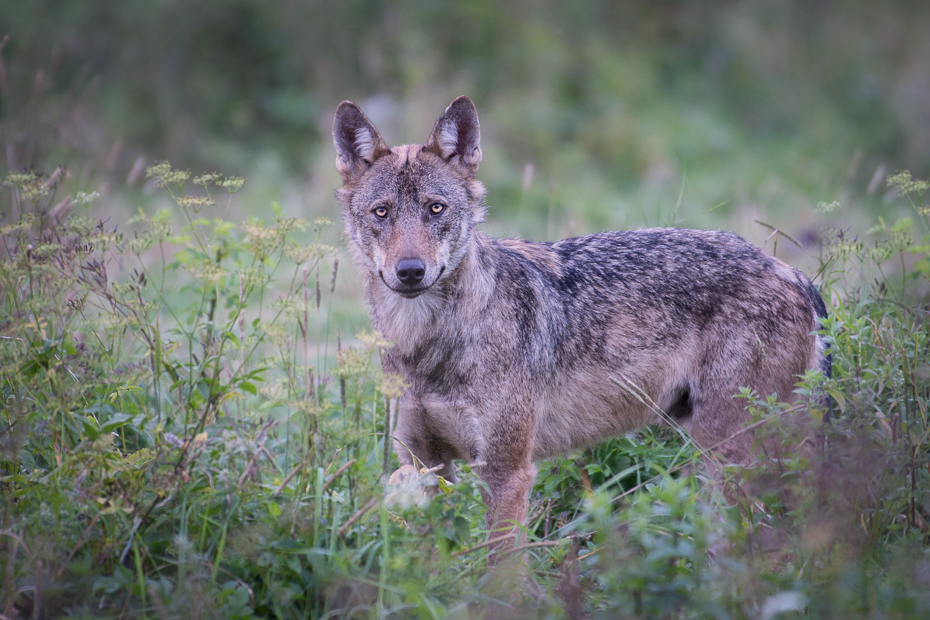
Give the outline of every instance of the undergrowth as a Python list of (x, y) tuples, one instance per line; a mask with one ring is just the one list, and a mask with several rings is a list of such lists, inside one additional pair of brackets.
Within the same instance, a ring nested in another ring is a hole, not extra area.
[(832, 378), (811, 372), (798, 386), (802, 397), (791, 408), (761, 394), (743, 393), (753, 413), (761, 457), (731, 480), (764, 479), (767, 491), (748, 496), (734, 485), (732, 506), (703, 475), (702, 452), (671, 429), (650, 429), (541, 466), (526, 525), (514, 551), (489, 571), (479, 480), (466, 468), (456, 486), (429, 474), (384, 494), (392, 457), (385, 438), (403, 382), (380, 373), (377, 355), (391, 344), (370, 332), (328, 349), (334, 331), (327, 316), (339, 273), (336, 249), (319, 243), (321, 230), (332, 223), (282, 217), (233, 225), (222, 215), (245, 180), (211, 173), (197, 177), (160, 163), (148, 170), (174, 207), (135, 218), (132, 235), (81, 213), (95, 197), (57, 198), (67, 172), (10, 174), (4, 182), (0, 284), (0, 612), (5, 617), (295, 617), (728, 617), (930, 617), (930, 475), (928, 405), (930, 398), (930, 208), (924, 202), (928, 184), (900, 172), (888, 184), (914, 208), (914, 218), (876, 226), (872, 246), (847, 231), (825, 233), (819, 280), (831, 312), (823, 327), (833, 361)]

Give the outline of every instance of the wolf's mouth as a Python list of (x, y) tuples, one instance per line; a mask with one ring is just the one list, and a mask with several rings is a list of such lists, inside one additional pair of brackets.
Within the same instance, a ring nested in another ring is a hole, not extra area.
[(379, 276), (384, 284), (392, 291), (405, 298), (412, 299), (417, 297), (431, 288), (442, 276), (446, 266), (442, 266), (435, 280), (430, 285), (409, 289), (398, 289), (393, 287), (387, 283), (383, 275), (383, 272), (379, 270)]

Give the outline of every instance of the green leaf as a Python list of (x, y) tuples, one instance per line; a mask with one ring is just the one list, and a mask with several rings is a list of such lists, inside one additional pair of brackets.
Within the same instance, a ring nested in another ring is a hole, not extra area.
[(100, 429), (101, 433), (111, 432), (129, 422), (132, 418), (132, 416), (124, 413), (117, 413), (107, 420), (106, 423), (102, 424)]
[(80, 420), (83, 428), (83, 433), (87, 439), (92, 441), (97, 439), (100, 434), (100, 429), (97, 421), (95, 418), (86, 416), (76, 415), (75, 419)]
[(267, 504), (268, 511), (270, 515), (273, 519), (277, 519), (281, 515), (282, 511), (281, 507), (277, 503), (273, 501)]
[(32, 472), (36, 467), (35, 459), (31, 452), (27, 450), (20, 450), (19, 454), (18, 454), (20, 465), (22, 468)]
[(840, 408), (841, 412), (845, 413), (846, 403), (845, 397), (837, 390), (834, 388), (825, 388), (826, 393), (834, 399)]

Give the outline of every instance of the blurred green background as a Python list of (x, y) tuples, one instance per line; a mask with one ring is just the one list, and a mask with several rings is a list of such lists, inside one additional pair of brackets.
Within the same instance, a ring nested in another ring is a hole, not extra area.
[(163, 159), (196, 172), (213, 170), (250, 177), (239, 208), (242, 216), (266, 213), (270, 200), (278, 201), (289, 215), (338, 217), (330, 130), (334, 108), (342, 98), (359, 102), (390, 144), (424, 141), (438, 115), (455, 96), (468, 93), (479, 107), (485, 159), (479, 175), (489, 187), (490, 233), (548, 239), (609, 228), (664, 224), (729, 228), (761, 244), (771, 232), (754, 219), (782, 228), (813, 252), (827, 217), (816, 212), (817, 203), (839, 201), (844, 209), (831, 215), (839, 224), (872, 222), (877, 213), (893, 220), (882, 177), (902, 167), (927, 177), (930, 167), (930, 5), (924, 1), (815, 0), (618, 2), (609, 0), (542, 1), (323, 1), (11, 0), (0, 4), (0, 36), (8, 36), (0, 54), (0, 168), (49, 170), (62, 163), (79, 183), (102, 192), (101, 206), (117, 221), (137, 210), (144, 166)]

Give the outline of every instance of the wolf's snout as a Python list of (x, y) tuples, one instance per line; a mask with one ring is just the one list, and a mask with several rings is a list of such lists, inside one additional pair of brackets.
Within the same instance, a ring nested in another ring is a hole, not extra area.
[(403, 259), (397, 264), (396, 271), (396, 275), (401, 284), (408, 286), (415, 286), (421, 283), (425, 275), (426, 268), (423, 262), (419, 259)]

